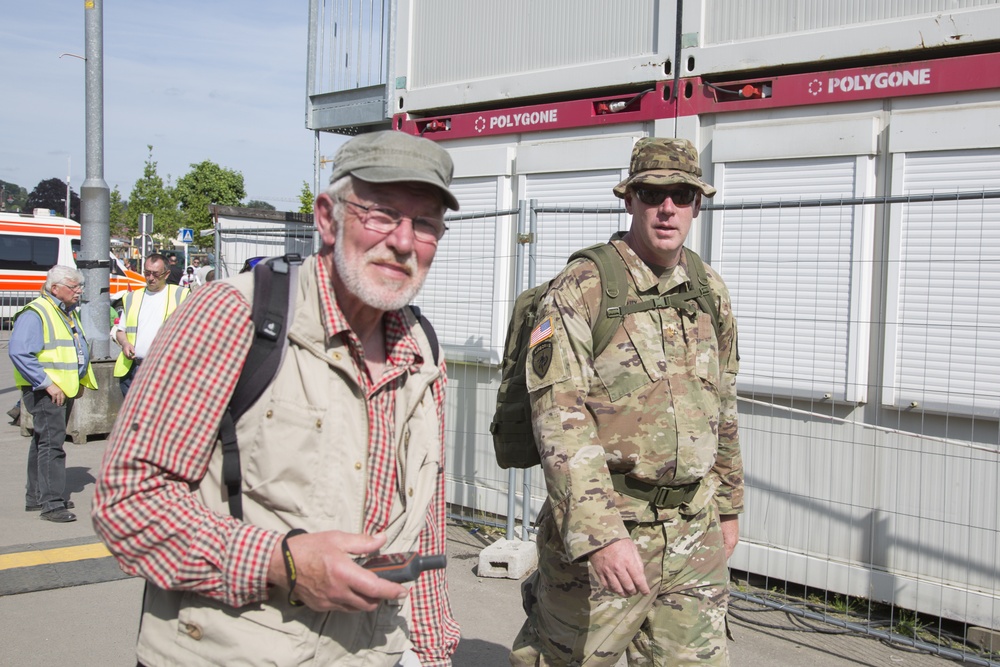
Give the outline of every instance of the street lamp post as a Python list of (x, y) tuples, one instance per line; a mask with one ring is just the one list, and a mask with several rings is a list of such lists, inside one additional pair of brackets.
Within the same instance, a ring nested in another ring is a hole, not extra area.
[(86, 278), (82, 312), (85, 328), (92, 341), (92, 357), (97, 360), (110, 358), (110, 300), (109, 296), (110, 268), (109, 254), (110, 244), (110, 190), (104, 179), (103, 154), (103, 0), (85, 0), (86, 93), (86, 179), (81, 187), (81, 251), (77, 263)]
[(91, 352), (92, 367), (97, 380), (97, 391), (87, 390), (81, 393), (67, 423), (67, 432), (73, 434), (74, 440), (92, 435), (106, 435), (111, 432), (122, 401), (121, 393), (113, 374), (114, 361), (110, 355), (110, 298), (109, 294), (110, 272), (110, 190), (104, 179), (103, 158), (103, 0), (84, 0), (86, 57), (86, 178), (81, 187), (81, 246), (76, 262), (86, 281), (81, 313)]

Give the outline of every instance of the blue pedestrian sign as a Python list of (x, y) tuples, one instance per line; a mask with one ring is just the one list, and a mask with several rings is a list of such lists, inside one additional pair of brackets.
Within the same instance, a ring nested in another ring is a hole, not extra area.
[(180, 228), (180, 239), (182, 243), (189, 244), (193, 243), (193, 229), (189, 228)]

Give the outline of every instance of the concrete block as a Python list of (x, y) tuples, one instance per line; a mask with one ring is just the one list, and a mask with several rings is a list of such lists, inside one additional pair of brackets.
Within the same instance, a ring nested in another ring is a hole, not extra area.
[(984, 650), (994, 652), (1000, 652), (1000, 631), (993, 629), (972, 626), (967, 629), (967, 638), (968, 642), (977, 646)]
[[(118, 379), (113, 376), (114, 360), (109, 361), (94, 361), (92, 365), (98, 385), (98, 390), (85, 389), (80, 397), (75, 400), (67, 426), (67, 435), (74, 444), (86, 444), (88, 436), (107, 436), (111, 431), (123, 401)], [(21, 434), (26, 437), (30, 436), (33, 423), (32, 416), (22, 409), (20, 420)]]
[(519, 579), (534, 570), (537, 566), (537, 555), (535, 543), (531, 541), (511, 541), (501, 538), (496, 542), (483, 549), (479, 554), (478, 577)]

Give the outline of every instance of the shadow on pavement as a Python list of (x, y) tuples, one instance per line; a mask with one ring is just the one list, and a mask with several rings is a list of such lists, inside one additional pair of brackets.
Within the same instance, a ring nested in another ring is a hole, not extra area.
[(508, 658), (510, 647), (477, 639), (461, 640), (453, 657), (453, 664), (457, 667), (504, 667), (510, 664)]
[(66, 472), (66, 491), (70, 496), (81, 493), (85, 490), (87, 486), (92, 485), (96, 483), (96, 478), (90, 473), (90, 468), (76, 466), (78, 467), (67, 467)]

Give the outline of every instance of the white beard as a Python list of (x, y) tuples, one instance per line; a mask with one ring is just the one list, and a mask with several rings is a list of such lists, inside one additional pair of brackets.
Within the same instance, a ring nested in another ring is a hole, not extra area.
[(368, 306), (384, 312), (399, 310), (409, 304), (419, 291), (426, 277), (426, 272), (420, 273), (415, 254), (411, 254), (407, 259), (401, 262), (410, 273), (409, 281), (373, 281), (365, 279), (363, 273), (365, 266), (371, 262), (378, 261), (392, 252), (384, 249), (372, 248), (359, 258), (352, 260), (347, 257), (344, 251), (344, 223), (338, 225), (334, 247), (334, 264), (337, 274), (348, 290)]

